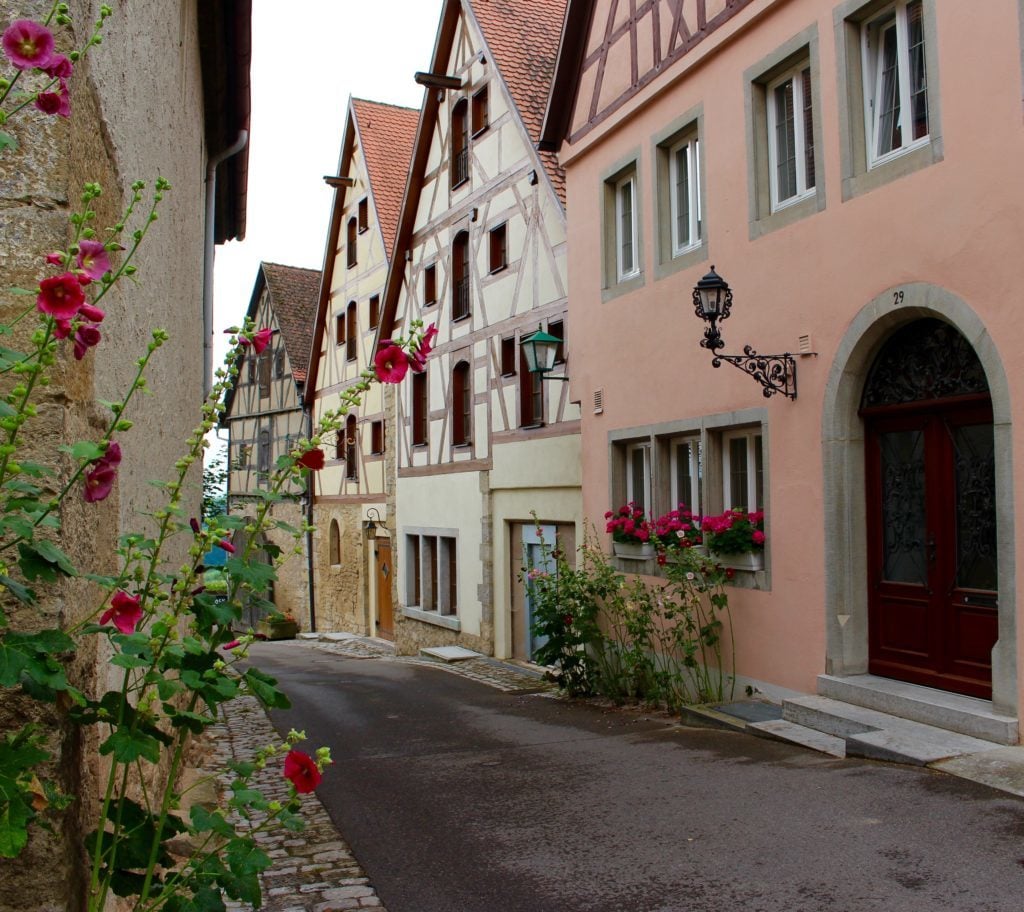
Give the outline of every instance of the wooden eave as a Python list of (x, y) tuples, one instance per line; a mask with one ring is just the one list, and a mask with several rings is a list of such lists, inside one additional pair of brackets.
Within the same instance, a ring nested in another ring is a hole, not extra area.
[(557, 152), (568, 133), (571, 117), (577, 101), (580, 81), (579, 77), (592, 24), (596, 0), (568, 0), (556, 62), (538, 148), (542, 151)]

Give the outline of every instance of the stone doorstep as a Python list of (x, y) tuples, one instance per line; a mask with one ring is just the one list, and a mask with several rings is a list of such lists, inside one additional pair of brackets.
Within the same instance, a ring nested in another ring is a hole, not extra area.
[(1018, 719), (993, 712), (991, 702), (867, 674), (841, 677), (830, 675), (819, 675), (817, 681), (817, 692), (821, 696), (942, 729), (1004, 745), (1017, 745), (1019, 740)]
[(782, 719), (749, 723), (745, 729), (750, 732), (774, 740), (795, 744), (840, 758), (846, 757), (846, 742), (841, 738), (796, 724)]
[(482, 658), (482, 654), (462, 647), (454, 646), (428, 647), (420, 648), (420, 655), (429, 658), (437, 659), (444, 662), (449, 663), (457, 662), (477, 658)]

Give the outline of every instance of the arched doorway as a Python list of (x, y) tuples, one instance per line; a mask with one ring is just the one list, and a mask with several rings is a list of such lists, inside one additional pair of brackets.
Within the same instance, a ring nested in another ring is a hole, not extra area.
[(926, 318), (909, 323), (891, 335), (875, 357), (864, 386), (859, 412), (864, 422), (869, 651), (869, 673), (989, 699), (992, 692), (991, 652), (998, 638), (998, 578), (992, 404), (984, 369), (969, 342), (956, 328), (941, 320)]

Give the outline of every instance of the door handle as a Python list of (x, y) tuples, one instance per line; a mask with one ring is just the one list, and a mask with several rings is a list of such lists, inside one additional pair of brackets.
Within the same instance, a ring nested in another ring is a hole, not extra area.
[(936, 560), (936, 540), (934, 534), (930, 534), (927, 541), (928, 557), (928, 562), (934, 564)]

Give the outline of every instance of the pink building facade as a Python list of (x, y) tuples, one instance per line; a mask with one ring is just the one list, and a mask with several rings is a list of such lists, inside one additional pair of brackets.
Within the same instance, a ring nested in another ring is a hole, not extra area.
[[(740, 680), (769, 693), (820, 692), (859, 702), (859, 688), (905, 703), (941, 703), (1002, 720), (1001, 740), (1017, 741), (1024, 643), (1017, 603), (1017, 566), (1024, 563), (1016, 516), (1024, 514), (1020, 455), (1024, 450), (1024, 332), (1020, 304), (1024, 235), (1023, 4), (1015, 0), (964, 3), (953, 0), (657, 0), (649, 5), (599, 0), (570, 3), (542, 141), (558, 153), (567, 174), (569, 313), (574, 332), (570, 398), (581, 401), (584, 515), (600, 526), (605, 510), (637, 499), (655, 516), (683, 502), (705, 514), (736, 506), (766, 510), (764, 569), (737, 572), (731, 597)], [(713, 266), (733, 290), (732, 315), (720, 325), (727, 352), (793, 353), (798, 396), (765, 395), (753, 378), (725, 363), (717, 371), (700, 343), (705, 325), (694, 313), (693, 287)]]

